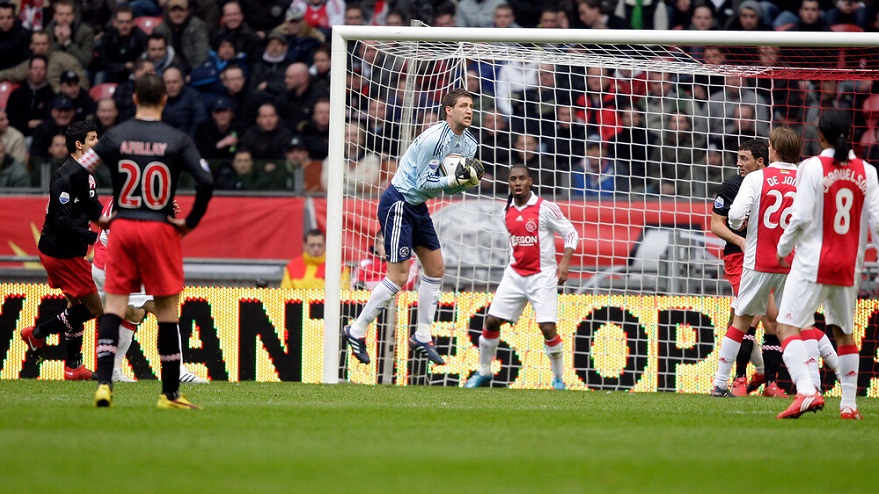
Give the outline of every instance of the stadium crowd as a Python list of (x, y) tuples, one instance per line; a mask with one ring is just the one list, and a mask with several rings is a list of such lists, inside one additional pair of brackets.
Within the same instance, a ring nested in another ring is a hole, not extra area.
[[(822, 31), (837, 29), (879, 32), (879, 5), (873, 2), (802, 0), (771, 2), (751, 0), (426, 0), (130, 0), (0, 0), (0, 187), (46, 187), (52, 172), (67, 158), (61, 137), (72, 122), (91, 119), (101, 132), (133, 115), (133, 78), (148, 71), (163, 77), (170, 97), (161, 119), (189, 135), (213, 168), (217, 190), (325, 192), (329, 134), (330, 28), (337, 24), (407, 25), (414, 18), (435, 26), (595, 29), (771, 30)], [(706, 199), (714, 196), (726, 175), (735, 173), (735, 154), (741, 140), (768, 135), (769, 125), (786, 124), (802, 133), (805, 157), (819, 153), (815, 124), (822, 109), (837, 108), (854, 112), (856, 151), (867, 160), (879, 162), (879, 86), (870, 80), (746, 79), (738, 76), (695, 76), (515, 62), (472, 62), (467, 69), (475, 106), (474, 128), (489, 175), (503, 182), (511, 165), (525, 163), (540, 173), (534, 178), (540, 195), (557, 198), (597, 197), (621, 194), (659, 194)], [(399, 150), (400, 91), (405, 83), (404, 61), (362, 41), (352, 48), (349, 63), (349, 124), (346, 129), (349, 194), (361, 193), (364, 186), (384, 187), (393, 174)], [(704, 64), (740, 63), (775, 67), (796, 65), (794, 54), (771, 47), (755, 50), (701, 46), (684, 48), (685, 55)], [(836, 51), (826, 58), (855, 68), (877, 56), (873, 53)], [(437, 121), (436, 100), (418, 101), (417, 121), (425, 126)], [(108, 176), (98, 175), (98, 187), (109, 187)]]

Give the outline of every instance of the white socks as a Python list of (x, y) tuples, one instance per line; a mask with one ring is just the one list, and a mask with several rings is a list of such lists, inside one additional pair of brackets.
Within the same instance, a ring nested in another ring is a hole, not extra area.
[(442, 282), (442, 278), (434, 278), (422, 275), (421, 282), (419, 286), (418, 293), (417, 327), (415, 335), (415, 339), (419, 342), (424, 343), (430, 342), (432, 338), (431, 333), (431, 326), (434, 321), (441, 289)]
[(394, 284), (389, 278), (385, 277), (373, 290), (366, 305), (357, 318), (351, 325), (350, 334), (357, 338), (365, 338), (368, 326), (375, 320), (381, 310), (383, 310), (402, 288)]
[(744, 337), (745, 333), (730, 325), (722, 341), (719, 352), (718, 366), (713, 385), (721, 389), (728, 389), (730, 372), (735, 364), (737, 355)]
[(499, 345), (499, 332), (491, 332), (483, 329), (483, 333), (479, 339), (479, 374), (485, 376), (492, 376), (491, 364), (495, 357), (497, 349)]

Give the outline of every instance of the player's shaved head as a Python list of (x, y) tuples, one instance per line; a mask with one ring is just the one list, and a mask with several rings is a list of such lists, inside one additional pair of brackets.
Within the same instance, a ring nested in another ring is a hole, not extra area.
[(135, 82), (135, 94), (138, 104), (149, 107), (157, 107), (161, 106), (163, 99), (166, 94), (165, 84), (162, 78), (154, 73), (147, 73), (138, 77)]

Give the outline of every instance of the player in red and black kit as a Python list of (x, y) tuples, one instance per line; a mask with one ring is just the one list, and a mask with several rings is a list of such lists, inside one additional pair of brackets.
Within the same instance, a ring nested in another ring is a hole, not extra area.
[[(734, 296), (738, 296), (739, 286), (742, 274), (746, 231), (742, 229), (737, 231), (730, 228), (727, 220), (730, 208), (741, 186), (744, 176), (755, 170), (765, 168), (769, 160), (767, 144), (753, 138), (740, 143), (737, 162), (741, 173), (725, 179), (715, 200), (711, 222), (711, 232), (727, 242), (723, 250), (724, 268), (726, 275), (732, 286)], [(765, 396), (786, 396), (783, 390), (777, 388), (775, 382), (778, 366), (781, 361), (780, 346), (774, 334), (765, 334), (762, 351), (755, 341), (757, 319), (745, 336), (739, 349), (736, 359), (736, 375), (732, 388), (724, 395), (743, 396), (753, 391), (766, 381)], [(757, 369), (751, 384), (746, 381), (746, 368), (749, 360), (754, 362)], [(772, 323), (764, 321), (764, 328)], [(732, 323), (732, 313), (728, 324)]]
[(76, 159), (98, 142), (96, 128), (94, 123), (82, 121), (71, 124), (66, 133), (66, 145), (71, 155), (51, 178), (50, 193), (45, 220), (38, 246), (40, 259), (47, 273), (50, 287), (61, 289), (69, 305), (63, 312), (35, 327), (24, 328), (20, 334), (32, 353), (41, 359), (40, 350), (45, 346), (45, 338), (52, 334), (64, 333), (66, 348), (65, 380), (90, 380), (94, 374), (82, 364), (82, 343), (85, 322), (102, 314), (102, 304), (91, 276), (90, 264), (85, 258), (89, 246), (95, 243), (98, 235), (89, 228), (89, 220), (96, 221), (100, 217), (102, 206), (97, 197), (94, 177), (77, 163)]
[[(113, 236), (108, 245), (105, 314), (100, 320), (97, 348), (99, 385), (95, 395), (95, 406), (106, 407), (112, 404), (112, 372), (119, 334), (119, 327), (125, 315), (129, 295), (144, 286), (146, 293), (154, 297), (158, 324), (158, 347), (161, 363), (162, 393), (157, 404), (160, 408), (199, 409), (179, 393), (179, 375), (182, 356), (178, 325), (179, 295), (183, 288), (183, 264), (180, 238), (195, 228), (205, 213), (213, 190), (213, 180), (206, 161), (201, 158), (192, 140), (185, 134), (162, 122), (161, 115), (168, 99), (162, 79), (154, 74), (144, 74), (135, 81), (136, 117), (109, 130), (98, 145), (83, 155), (78, 163), (91, 171), (103, 161), (110, 168), (116, 214), (112, 220)], [(192, 209), (185, 219), (174, 218), (174, 198), (180, 175), (184, 170), (195, 179), (196, 196)], [(103, 216), (98, 223), (103, 229), (109, 226), (110, 218)]]

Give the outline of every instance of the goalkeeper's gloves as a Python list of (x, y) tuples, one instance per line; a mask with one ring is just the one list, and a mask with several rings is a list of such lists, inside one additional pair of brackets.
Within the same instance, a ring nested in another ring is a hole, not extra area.
[(479, 184), (480, 180), (485, 172), (484, 166), (482, 164), (478, 159), (472, 158), (467, 158), (464, 163), (459, 163), (455, 171), (453, 183), (452, 185), (473, 187)]

